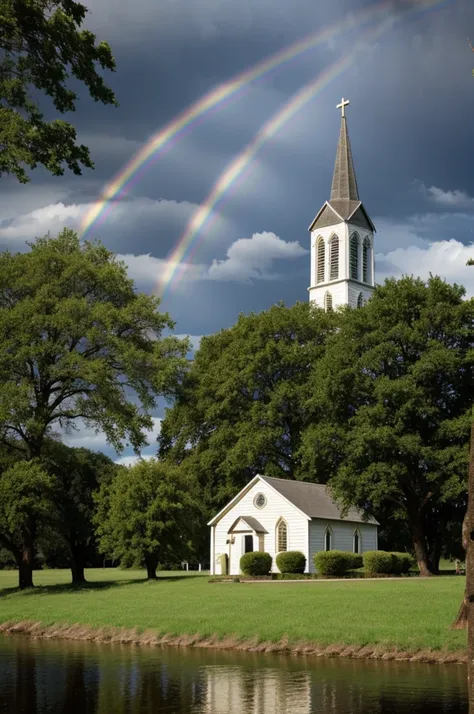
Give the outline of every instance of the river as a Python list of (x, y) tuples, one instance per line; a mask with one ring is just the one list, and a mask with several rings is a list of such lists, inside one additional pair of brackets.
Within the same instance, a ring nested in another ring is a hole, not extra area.
[(430, 665), (335, 658), (297, 657), (194, 649), (152, 648), (61, 641), (33, 640), (24, 636), (0, 637), (0, 714), (363, 714), (467, 714), (466, 669), (461, 665)]

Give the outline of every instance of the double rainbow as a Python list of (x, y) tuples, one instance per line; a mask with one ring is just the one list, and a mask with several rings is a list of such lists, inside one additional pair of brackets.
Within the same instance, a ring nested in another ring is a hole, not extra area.
[[(149, 139), (146, 143), (104, 188), (99, 198), (94, 202), (81, 221), (80, 232), (84, 238), (95, 225), (102, 223), (120, 198), (124, 197), (143, 175), (150, 165), (156, 161), (203, 120), (213, 110), (221, 108), (244, 92), (249, 84), (288, 63), (307, 52), (345, 32), (362, 26), (367, 23), (384, 17), (393, 6), (390, 0), (384, 1), (354, 13), (320, 31), (308, 35), (211, 90), (181, 113)], [(437, 4), (441, 0), (422, 0), (423, 5)]]
[[(154, 292), (163, 296), (172, 283), (178, 281), (184, 274), (192, 257), (199, 246), (199, 234), (205, 226), (210, 227), (210, 220), (216, 206), (232, 187), (236, 187), (243, 178), (256, 154), (266, 142), (309, 102), (313, 99), (337, 77), (350, 67), (357, 51), (357, 47), (325, 69), (312, 81), (299, 90), (273, 117), (264, 124), (252, 140), (227, 166), (218, 178), (206, 199), (195, 212), (175, 246), (166, 259), (166, 267), (163, 274), (159, 276)], [(393, 19), (386, 19), (368, 29), (359, 39), (359, 43), (372, 43), (393, 26)], [(423, 3), (423, 9), (418, 6), (405, 12), (395, 19), (400, 19), (410, 14), (445, 4), (437, 0)]]

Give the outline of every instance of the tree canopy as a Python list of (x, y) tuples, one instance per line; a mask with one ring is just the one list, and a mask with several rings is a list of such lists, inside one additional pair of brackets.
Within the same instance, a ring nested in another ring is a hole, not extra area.
[(32, 586), (32, 572), (34, 552), (34, 545), (39, 525), (44, 523), (54, 518), (56, 513), (54, 501), (54, 479), (46, 473), (37, 461), (17, 461), (17, 462), (0, 475), (0, 543), (14, 555), (19, 571), (19, 582), (20, 588)]
[(10, 445), (17, 439), (25, 443), (29, 459), (40, 456), (43, 443), (55, 424), (66, 429), (74, 427), (75, 420), (81, 418), (87, 426), (102, 429), (113, 446), (120, 451), (127, 440), (137, 450), (147, 442), (143, 430), (153, 428), (150, 412), (156, 405), (156, 395), (172, 395), (186, 366), (187, 342), (173, 337), (162, 337), (162, 331), (174, 328), (168, 314), (160, 314), (158, 298), (136, 292), (123, 264), (99, 243), (81, 243), (74, 232), (66, 229), (56, 238), (46, 237), (38, 239), (27, 253), (11, 254), (5, 251), (0, 256), (0, 440)]
[(220, 508), (249, 480), (258, 472), (286, 478), (299, 478), (303, 476), (300, 458), (301, 437), (310, 417), (306, 404), (310, 396), (309, 379), (311, 371), (324, 352), (327, 337), (335, 328), (337, 316), (315, 308), (306, 303), (298, 303), (292, 307), (277, 305), (259, 314), (241, 315), (233, 327), (203, 338), (192, 365), (179, 390), (174, 404), (163, 421), (160, 438), (160, 454), (183, 467), (198, 477), (202, 496), (211, 511)]
[(465, 300), (463, 288), (432, 277), (427, 281), (406, 277), (398, 281), (393, 279), (380, 286), (363, 309), (347, 312), (341, 321), (340, 330), (328, 342), (326, 353), (314, 371), (312, 381), (314, 422), (304, 435), (303, 454), (308, 471), (318, 472), (321, 452), (326, 455), (325, 469), (332, 468), (331, 487), (344, 506), (354, 505), (372, 513), (390, 506), (393, 518), (407, 522), (421, 573), (427, 574), (436, 567), (436, 558), (429, 559), (457, 501), (462, 512), (466, 489), (467, 444), (470, 428), (474, 363), (474, 300)]
[(194, 524), (197, 507), (191, 496), (190, 484), (176, 467), (152, 459), (147, 461), (141, 460), (133, 466), (119, 471), (111, 482), (103, 484), (96, 499), (98, 508), (95, 518), (101, 551), (129, 566), (137, 565), (146, 567), (149, 580), (156, 578), (156, 569), (160, 563), (178, 562), (189, 554), (191, 546), (190, 539)]
[(0, 162), (0, 174), (13, 174), (22, 184), (30, 180), (24, 167), (35, 168), (39, 163), (54, 175), (63, 175), (65, 165), (76, 174), (81, 174), (81, 165), (93, 169), (88, 147), (76, 144), (76, 131), (72, 125), (62, 120), (46, 121), (36, 99), (42, 94), (51, 99), (56, 111), (62, 114), (74, 111), (78, 95), (67, 83), (70, 78), (85, 85), (92, 99), (107, 104), (116, 104), (113, 91), (107, 87), (97, 68), (113, 71), (116, 65), (109, 46), (106, 42), (96, 43), (96, 37), (91, 31), (81, 28), (87, 13), (87, 7), (73, 0), (0, 0)]

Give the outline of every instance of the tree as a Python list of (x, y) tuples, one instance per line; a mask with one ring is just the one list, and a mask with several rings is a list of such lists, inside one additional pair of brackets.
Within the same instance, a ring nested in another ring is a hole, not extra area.
[(31, 244), (30, 252), (13, 255), (7, 252), (0, 254), (0, 442), (29, 459), (42, 459), (45, 444), (55, 425), (67, 430), (73, 428), (80, 418), (88, 427), (102, 430), (111, 444), (120, 451), (128, 441), (137, 452), (147, 443), (144, 430), (152, 428), (151, 411), (155, 408), (157, 395), (172, 396), (186, 368), (187, 343), (171, 336), (163, 339), (162, 331), (174, 327), (169, 315), (158, 313), (159, 299), (136, 292), (123, 264), (99, 243), (81, 243), (74, 232), (66, 229), (56, 238), (44, 237)]
[(33, 587), (32, 572), (34, 552), (34, 546), (39, 524), (52, 518), (55, 510), (54, 501), (54, 479), (45, 473), (38, 462), (21, 460), (1, 474), (0, 481), (0, 543), (14, 555), (19, 571), (19, 585), (21, 589)]
[(117, 104), (112, 90), (106, 86), (96, 67), (113, 71), (116, 63), (106, 42), (97, 43), (94, 33), (81, 28), (88, 8), (73, 0), (0, 0), (0, 122), (0, 174), (12, 174), (22, 183), (29, 181), (24, 165), (34, 169), (39, 163), (54, 175), (63, 175), (65, 165), (77, 175), (81, 174), (80, 165), (93, 168), (87, 146), (76, 144), (76, 132), (72, 125), (62, 120), (45, 121), (36, 101), (39, 92), (51, 99), (55, 109), (62, 114), (75, 110), (77, 93), (67, 85), (67, 80), (72, 77), (86, 86), (92, 99), (107, 104)]
[(111, 482), (102, 486), (96, 499), (98, 507), (95, 519), (101, 552), (119, 560), (124, 566), (141, 565), (146, 567), (148, 579), (155, 579), (157, 566), (161, 563), (180, 560), (188, 554), (191, 546), (189, 540), (196, 519), (197, 507), (191, 496), (190, 485), (176, 467), (152, 459), (147, 461), (141, 460), (134, 466), (121, 470)]
[(64, 543), (73, 583), (78, 584), (85, 582), (84, 570), (88, 557), (93, 556), (96, 551), (93, 518), (95, 509), (94, 494), (98, 492), (101, 484), (109, 482), (121, 468), (103, 453), (96, 453), (84, 448), (71, 448), (59, 442), (49, 441), (45, 446), (43, 460), (49, 473), (56, 477), (55, 502), (58, 513), (58, 521), (51, 526), (51, 536), (57, 541), (59, 537)]
[(327, 313), (306, 303), (298, 303), (289, 309), (281, 303), (260, 314), (240, 315), (234, 327), (203, 338), (191, 368), (178, 392), (174, 405), (166, 414), (159, 439), (161, 457), (179, 464), (197, 478), (202, 499), (206, 506), (208, 515), (221, 507), (250, 479), (258, 472), (288, 478), (300, 478), (308, 475), (302, 471), (299, 453), (302, 432), (308, 422), (309, 415), (306, 404), (310, 395), (309, 378), (311, 371), (324, 352), (326, 339), (335, 328), (337, 317), (334, 313)]
[(464, 300), (464, 288), (447, 284), (439, 278), (431, 277), (426, 285), (421, 279), (405, 277), (398, 281), (391, 279), (377, 289), (364, 309), (347, 312), (341, 322), (341, 329), (330, 341), (325, 356), (314, 373), (312, 406), (316, 421), (306, 432), (303, 445), (304, 459), (309, 470), (315, 467), (315, 458), (322, 450), (335, 473), (329, 482), (335, 495), (345, 507), (353, 505), (370, 512), (390, 506), (395, 517), (404, 520), (409, 529), (421, 575), (429, 575), (437, 566), (435, 557), (430, 561), (430, 543), (434, 547), (444, 522), (432, 516), (465, 495), (465, 483), (474, 359), (474, 300)]

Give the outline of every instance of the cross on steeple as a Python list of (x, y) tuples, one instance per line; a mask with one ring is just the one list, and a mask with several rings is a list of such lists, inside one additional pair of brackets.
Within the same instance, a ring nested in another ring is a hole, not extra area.
[(344, 119), (345, 115), (345, 106), (349, 105), (349, 100), (344, 100), (344, 98), (342, 98), (341, 103), (337, 105), (338, 110), (339, 109), (342, 109), (342, 116)]

